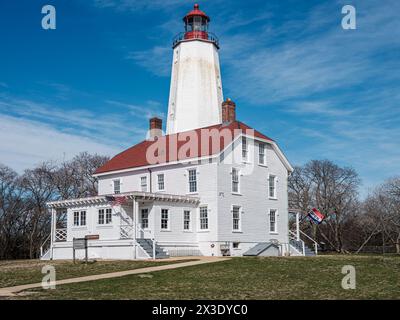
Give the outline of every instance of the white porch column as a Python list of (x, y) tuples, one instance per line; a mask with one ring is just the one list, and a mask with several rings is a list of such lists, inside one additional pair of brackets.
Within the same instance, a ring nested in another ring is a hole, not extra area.
[(137, 222), (138, 204), (136, 198), (133, 198), (132, 207), (133, 212), (132, 223), (133, 223), (132, 228), (132, 233), (134, 248), (134, 259), (138, 258), (137, 257), (137, 244), (136, 240), (137, 236)]
[(298, 242), (300, 240), (300, 236), (299, 221), (299, 212), (296, 212), (296, 237)]
[(56, 209), (52, 208), (51, 211), (51, 225), (50, 248), (50, 259), (53, 259), (53, 246), (55, 241), (56, 225)]

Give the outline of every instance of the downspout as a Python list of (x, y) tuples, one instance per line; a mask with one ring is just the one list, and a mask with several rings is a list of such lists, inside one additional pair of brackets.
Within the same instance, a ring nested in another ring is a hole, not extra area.
[(150, 187), (149, 192), (152, 193), (152, 172), (150, 168), (148, 168), (149, 176), (149, 183)]

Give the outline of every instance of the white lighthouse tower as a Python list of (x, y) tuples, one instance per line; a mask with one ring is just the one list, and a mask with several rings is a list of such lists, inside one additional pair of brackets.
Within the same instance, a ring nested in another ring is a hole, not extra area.
[(218, 39), (212, 34), (208, 32), (208, 27), (210, 19), (204, 12), (199, 9), (199, 5), (195, 4), (194, 9), (183, 18), (185, 25), (185, 32), (178, 35), (173, 42), (173, 56), (170, 91), (168, 110), (167, 127), (167, 134), (172, 134), (221, 123), (221, 104), (223, 100), (222, 86), (220, 70), (218, 49), (219, 49)]

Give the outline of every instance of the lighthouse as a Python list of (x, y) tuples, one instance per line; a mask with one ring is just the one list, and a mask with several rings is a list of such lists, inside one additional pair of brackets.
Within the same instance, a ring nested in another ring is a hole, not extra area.
[(173, 56), (169, 99), (167, 121), (167, 134), (172, 134), (218, 124), (222, 122), (221, 111), (221, 105), (223, 101), (223, 94), (218, 51), (219, 49), (219, 43), (217, 37), (209, 32), (209, 27), (210, 19), (204, 12), (200, 10), (199, 5), (195, 4), (193, 9), (183, 18), (185, 31), (177, 35), (173, 41)]

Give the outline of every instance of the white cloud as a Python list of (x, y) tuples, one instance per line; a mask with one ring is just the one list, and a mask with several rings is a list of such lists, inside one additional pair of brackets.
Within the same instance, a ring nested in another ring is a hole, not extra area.
[(111, 156), (122, 150), (116, 145), (112, 146), (87, 138), (81, 136), (63, 132), (43, 123), (35, 121), (31, 121), (3, 115), (0, 115), (0, 132), (1, 136), (0, 149), (0, 162), (20, 172), (27, 168), (31, 168), (39, 163), (43, 161), (54, 160), (56, 161), (71, 158), (80, 152), (87, 151), (94, 154), (94, 153)]

